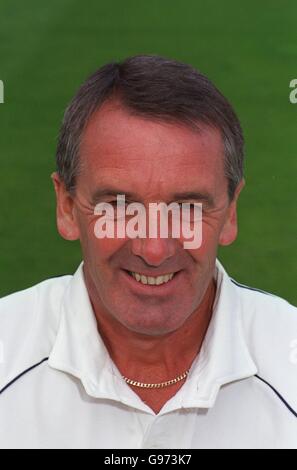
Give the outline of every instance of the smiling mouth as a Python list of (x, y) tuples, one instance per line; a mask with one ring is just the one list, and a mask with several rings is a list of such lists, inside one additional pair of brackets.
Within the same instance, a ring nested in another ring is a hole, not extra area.
[(126, 270), (126, 272), (138, 282), (144, 285), (157, 286), (170, 282), (175, 276), (178, 272), (167, 273), (167, 274), (156, 276), (149, 276), (139, 273)]

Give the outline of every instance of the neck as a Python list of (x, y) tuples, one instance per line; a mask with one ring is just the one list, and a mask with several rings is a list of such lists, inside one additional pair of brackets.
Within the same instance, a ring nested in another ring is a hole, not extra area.
[(212, 309), (216, 290), (215, 281), (212, 279), (199, 306), (178, 330), (159, 336), (152, 336), (140, 334), (129, 330), (110, 315), (103, 314), (96, 301), (96, 295), (91, 280), (86, 273), (85, 278), (89, 294), (101, 336), (113, 361), (123, 376), (139, 381), (156, 383), (172, 379), (188, 370), (199, 352), (212, 315)]

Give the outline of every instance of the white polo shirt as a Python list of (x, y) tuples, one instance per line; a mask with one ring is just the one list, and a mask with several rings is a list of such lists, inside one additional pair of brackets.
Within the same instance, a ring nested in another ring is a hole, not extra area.
[(0, 448), (99, 448), (114, 449), (245, 448), (297, 448), (297, 309), (283, 299), (237, 284), (228, 275), (217, 260), (216, 270), (217, 290), (212, 319), (200, 351), (183, 386), (164, 406), (157, 416), (125, 382), (109, 355), (97, 329), (97, 325), (86, 288), (81, 264), (74, 275), (49, 279), (33, 287), (0, 299)]

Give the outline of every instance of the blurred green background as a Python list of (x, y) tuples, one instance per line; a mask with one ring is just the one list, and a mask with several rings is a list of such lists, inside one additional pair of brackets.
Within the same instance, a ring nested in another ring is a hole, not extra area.
[(220, 250), (220, 258), (229, 273), (240, 282), (275, 293), (297, 304), (297, 245), (296, 192), (297, 170), (296, 147), (297, 106), (289, 102), (289, 81), (297, 76), (297, 3), (293, 1), (208, 1), (194, 0), (182, 1), (164, 0), (113, 2), (66, 0), (36, 1), (0, 0), (0, 78), (5, 84), (5, 103), (0, 105), (0, 196), (1, 206), (0, 239), (0, 296), (29, 286), (51, 276), (74, 272), (81, 259), (79, 243), (65, 241), (57, 234), (55, 222), (55, 201), (50, 176), (55, 167), (54, 156), (57, 136), (64, 109), (81, 82), (92, 72), (104, 63), (140, 53), (159, 54), (190, 63), (209, 76), (233, 104), (241, 120), (246, 139), (246, 187), (240, 199), (238, 240), (231, 246)]

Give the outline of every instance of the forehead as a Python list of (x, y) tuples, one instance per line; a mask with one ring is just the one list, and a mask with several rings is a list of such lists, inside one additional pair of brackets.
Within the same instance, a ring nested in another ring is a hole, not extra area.
[(199, 133), (181, 124), (154, 121), (146, 118), (132, 115), (119, 104), (113, 103), (107, 103), (92, 116), (83, 134), (80, 149), (80, 159), (82, 164), (81, 183), (87, 184), (88, 188), (95, 188), (99, 186), (113, 184), (125, 189), (125, 184), (136, 191), (147, 192), (152, 196), (178, 189), (205, 189), (215, 191), (220, 184), (226, 187), (226, 179), (224, 175), (223, 146), (221, 135), (217, 129), (203, 127)]

